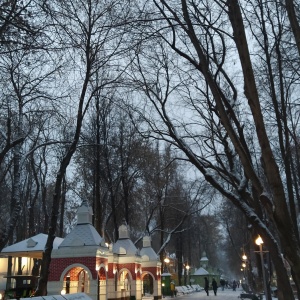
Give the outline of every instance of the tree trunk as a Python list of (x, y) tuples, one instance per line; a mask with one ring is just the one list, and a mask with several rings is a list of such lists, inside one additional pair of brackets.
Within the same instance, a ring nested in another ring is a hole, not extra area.
[[(293, 270), (295, 283), (299, 288), (300, 280), (300, 248), (293, 227), (287, 205), (285, 194), (278, 167), (273, 155), (266, 132), (260, 106), (254, 75), (251, 64), (251, 62), (240, 9), (238, 1), (234, 0), (228, 1), (229, 15), (233, 29), (235, 42), (238, 50), (243, 70), (245, 83), (245, 94), (252, 112), (256, 128), (257, 136), (261, 147), (264, 169), (274, 200), (274, 208), (273, 215), (269, 217), (274, 218), (282, 247), (285, 251), (285, 255)], [(264, 191), (260, 190), (261, 194)]]
[(59, 227), (58, 233), (59, 237), (63, 237), (64, 229), (64, 215), (65, 209), (66, 197), (67, 187), (66, 176), (64, 176), (62, 182), (62, 188), (60, 208), (60, 212)]
[(285, 0), (286, 6), (286, 8), (290, 22), (292, 30), (296, 43), (298, 49), (299, 55), (300, 57), (300, 27), (297, 18), (297, 16), (295, 11), (295, 7), (294, 0)]
[(77, 115), (77, 123), (75, 131), (73, 140), (71, 144), (61, 162), (59, 169), (57, 173), (53, 197), (52, 210), (48, 235), (47, 241), (45, 246), (45, 250), (43, 253), (43, 257), (41, 267), (41, 273), (36, 292), (36, 296), (42, 296), (47, 295), (47, 286), (48, 278), (50, 267), (53, 244), (55, 237), (60, 205), (62, 185), (65, 174), (68, 166), (72, 157), (75, 152), (80, 136), (83, 118), (83, 108), (84, 102), (89, 80), (90, 72), (90, 65), (87, 65), (86, 76), (83, 85), (79, 101)]

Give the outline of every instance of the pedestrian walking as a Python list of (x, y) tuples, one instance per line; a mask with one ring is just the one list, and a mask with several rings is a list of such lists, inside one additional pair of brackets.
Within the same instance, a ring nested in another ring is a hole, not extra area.
[(215, 296), (217, 296), (217, 288), (218, 288), (216, 280), (213, 278), (212, 282), (212, 286), (214, 293)]
[(233, 279), (232, 288), (233, 286), (233, 291), (236, 291), (237, 284), (235, 279), (234, 281)]
[(209, 295), (209, 282), (207, 278), (208, 277), (203, 278), (205, 279), (205, 282), (204, 289), (208, 297)]
[(170, 288), (171, 288), (172, 298), (175, 296), (176, 296), (175, 291), (175, 285), (174, 281), (171, 281)]
[(225, 285), (225, 281), (222, 277), (222, 279), (220, 279), (220, 284), (222, 288), (222, 291), (224, 291)]

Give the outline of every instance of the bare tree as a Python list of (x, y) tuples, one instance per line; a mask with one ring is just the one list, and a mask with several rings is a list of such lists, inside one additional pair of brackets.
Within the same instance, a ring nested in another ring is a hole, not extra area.
[(120, 53), (120, 42), (124, 33), (116, 30), (116, 25), (123, 20), (127, 13), (126, 4), (121, 1), (112, 1), (105, 3), (101, 1), (79, 1), (53, 1), (50, 3), (45, 3), (44, 8), (51, 17), (53, 26), (52, 34), (56, 36), (57, 47), (68, 50), (69, 60), (73, 69), (71, 69), (77, 80), (72, 97), (75, 101), (68, 99), (74, 106), (75, 124), (73, 128), (72, 139), (69, 144), (64, 153), (56, 174), (55, 186), (54, 190), (51, 216), (47, 242), (45, 248), (41, 270), (41, 275), (36, 293), (38, 295), (47, 295), (47, 290), (48, 272), (51, 259), (51, 254), (56, 233), (56, 227), (62, 192), (62, 184), (68, 166), (75, 152), (80, 139), (81, 130), (85, 115), (96, 91), (108, 85), (116, 80), (117, 72), (112, 69), (112, 76), (106, 75), (100, 86), (92, 84), (96, 81), (96, 75), (102, 73), (103, 67), (112, 63), (112, 59)]
[[(221, 1), (206, 1), (199, 3), (195, 1), (181, 1), (179, 5), (163, 1), (152, 1), (157, 9), (150, 5), (145, 20), (149, 15), (149, 10), (155, 17), (152, 26), (140, 33), (145, 39), (135, 52), (136, 62), (132, 77), (137, 89), (143, 90), (148, 100), (157, 113), (155, 120), (153, 115), (144, 115), (154, 136), (166, 140), (182, 151), (187, 159), (200, 171), (208, 182), (242, 211), (251, 225), (263, 238), (269, 250), (276, 269), (279, 290), (286, 291), (285, 295), (279, 293), (279, 299), (294, 297), (281, 255), (282, 252), (290, 263), (295, 283), (299, 287), (300, 280), (298, 276), (300, 267), (299, 246), (295, 221), (290, 213), (289, 203), (292, 193), (292, 188), (289, 193), (284, 186), (284, 176), (280, 171), (273, 144), (274, 132), (267, 132), (268, 123), (265, 119), (265, 112), (277, 107), (268, 107), (258, 87), (259, 69), (255, 68), (255, 56), (251, 55), (252, 46), (247, 38), (245, 24), (250, 26), (255, 23), (247, 23), (250, 12), (255, 9), (259, 15), (264, 12), (257, 3), (240, 3), (234, 0), (225, 2)], [(276, 115), (276, 111), (270, 114), (277, 122), (276, 129), (279, 125), (282, 114)], [(285, 123), (285, 130), (278, 132), (284, 135), (287, 131), (289, 124)], [(145, 43), (146, 35), (151, 36), (151, 43)], [(174, 108), (176, 106), (182, 110), (180, 115)], [(167, 46), (177, 56), (168, 53)], [(286, 162), (287, 174), (291, 174)], [(281, 100), (280, 107), (287, 104)], [(262, 61), (266, 62), (266, 51)], [(271, 25), (264, 30), (270, 30)], [(266, 11), (272, 11), (270, 7)]]
[[(51, 98), (49, 93), (45, 92), (45, 88), (53, 78), (56, 68), (52, 69), (50, 65), (47, 70), (43, 69), (44, 64), (49, 62), (48, 56), (43, 54), (39, 51), (32, 53), (30, 49), (24, 50), (16, 50), (14, 45), (13, 47), (6, 46), (9, 52), (1, 57), (1, 110), (2, 114), (1, 119), (1, 136), (0, 140), (1, 150), (1, 157), (0, 162), (4, 172), (0, 175), (7, 182), (11, 180), (11, 205), (10, 216), (3, 229), (0, 239), (0, 248), (2, 249), (6, 244), (10, 236), (11, 237), (20, 216), (22, 206), (24, 205), (22, 197), (21, 186), (22, 179), (26, 178), (26, 163), (32, 149), (45, 142), (42, 136), (42, 133), (46, 126), (46, 121), (41, 120), (41, 116), (47, 121), (51, 113)], [(49, 102), (47, 103), (48, 110), (44, 108), (45, 101)], [(11, 170), (11, 177), (9, 177), (8, 170)], [(41, 107), (43, 107), (43, 112), (41, 111)]]
[[(33, 48), (33, 41), (37, 38), (39, 34), (40, 27), (35, 25), (35, 21), (36, 13), (40, 0), (30, 0), (26, 1), (14, 0), (11, 1), (5, 1), (1, 2), (0, 7), (0, 53), (3, 54), (7, 53), (12, 50), (6, 47), (14, 45), (14, 50), (17, 50)], [(40, 24), (38, 21), (36, 24)]]

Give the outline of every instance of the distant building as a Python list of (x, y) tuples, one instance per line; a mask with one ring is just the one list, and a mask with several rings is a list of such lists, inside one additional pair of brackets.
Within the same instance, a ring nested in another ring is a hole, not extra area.
[(190, 276), (190, 282), (193, 284), (198, 284), (202, 287), (204, 287), (204, 279), (206, 276), (208, 280), (210, 284), (211, 284), (213, 277), (217, 282), (219, 286), (220, 276), (220, 275), (218, 271), (210, 266), (209, 264), (209, 260), (207, 257), (206, 252), (203, 252), (202, 256), (200, 260), (200, 267), (193, 272)]

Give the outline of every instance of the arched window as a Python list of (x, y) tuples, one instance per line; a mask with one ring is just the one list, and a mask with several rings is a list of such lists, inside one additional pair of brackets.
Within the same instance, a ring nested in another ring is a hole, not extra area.
[(152, 295), (153, 293), (153, 278), (150, 274), (146, 274), (145, 276), (144, 274), (143, 281), (143, 293), (144, 297), (146, 295)]
[(130, 276), (128, 272), (128, 271), (125, 270), (124, 272), (123, 270), (120, 276), (120, 280), (121, 288), (127, 291), (129, 291), (131, 287)]

